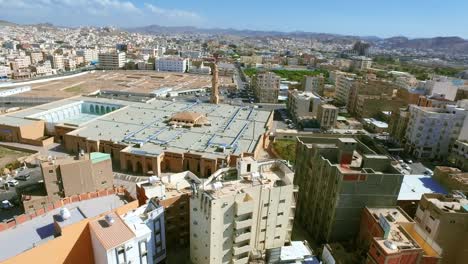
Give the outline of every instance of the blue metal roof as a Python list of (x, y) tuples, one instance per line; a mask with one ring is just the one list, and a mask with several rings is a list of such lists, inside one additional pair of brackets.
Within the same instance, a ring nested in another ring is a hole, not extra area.
[(427, 175), (405, 175), (402, 183), (400, 191), (398, 196), (398, 200), (420, 200), (422, 195), (426, 193), (436, 193), (447, 194), (447, 192), (444, 187), (443, 187), (435, 180), (431, 176)]

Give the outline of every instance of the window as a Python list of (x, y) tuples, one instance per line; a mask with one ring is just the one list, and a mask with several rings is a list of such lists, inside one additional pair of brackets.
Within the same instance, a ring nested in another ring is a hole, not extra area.
[(53, 170), (49, 170), (49, 173), (53, 173), (54, 171)]
[(116, 253), (117, 263), (120, 264), (126, 263), (126, 260), (125, 247), (123, 246), (116, 248)]
[(278, 216), (283, 216), (284, 214), (285, 213), (282, 212), (278, 213)]
[(147, 242), (144, 240), (139, 242), (139, 248), (141, 264), (146, 264), (148, 263), (147, 254)]
[(250, 172), (251, 170), (251, 164), (247, 164), (247, 172)]
[(266, 228), (262, 228), (264, 229), (261, 229), (261, 232), (266, 232)]
[(264, 207), (268, 207), (269, 205), (269, 203), (265, 203), (264, 206)]
[(274, 239), (280, 239), (280, 236), (275, 236)]
[(431, 233), (431, 229), (427, 226), (426, 225), (425, 230), (429, 233)]
[(283, 225), (280, 224), (276, 225), (276, 228), (281, 228), (281, 226)]
[(285, 199), (282, 199), (278, 202), (281, 203), (285, 203)]

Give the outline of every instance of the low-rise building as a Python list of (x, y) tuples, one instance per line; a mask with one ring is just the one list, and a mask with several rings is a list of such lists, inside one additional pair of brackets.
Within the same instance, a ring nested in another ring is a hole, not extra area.
[(456, 140), (452, 147), (451, 147), (448, 160), (463, 171), (468, 171), (468, 141), (464, 140)]
[[(433, 178), (436, 180), (448, 190), (451, 191), (461, 190), (462, 191), (468, 191), (468, 172), (465, 170), (463, 171), (457, 168), (442, 166), (435, 166)], [(465, 163), (467, 160), (465, 157)]]
[(108, 53), (99, 53), (98, 57), (99, 63), (99, 67), (102, 69), (112, 70), (113, 69), (119, 69), (124, 67), (126, 62), (126, 53), (124, 52), (110, 52)]
[(186, 72), (189, 64), (189, 60), (181, 57), (173, 56), (163, 56), (165, 57), (160, 57), (156, 59), (155, 64), (155, 70), (158, 71), (179, 72), (181, 73)]

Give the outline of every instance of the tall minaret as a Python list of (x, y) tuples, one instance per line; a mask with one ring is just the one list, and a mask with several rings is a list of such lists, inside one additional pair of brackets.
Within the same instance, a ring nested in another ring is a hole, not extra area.
[(219, 97), (218, 78), (218, 73), (217, 60), (217, 56), (215, 56), (215, 59), (213, 64), (212, 75), (212, 85), (211, 94), (210, 103), (215, 104), (219, 104)]

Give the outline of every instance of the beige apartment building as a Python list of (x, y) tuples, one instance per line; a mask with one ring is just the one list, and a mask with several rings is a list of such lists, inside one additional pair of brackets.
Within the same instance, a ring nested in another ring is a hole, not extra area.
[(340, 104), (344, 106), (347, 106), (349, 102), (350, 94), (353, 88), (357, 85), (358, 85), (358, 81), (355, 79), (357, 75), (341, 72), (336, 72), (335, 75), (335, 100)]
[(44, 207), (45, 204), (52, 203), (62, 198), (102, 190), (113, 188), (113, 177), (112, 164), (110, 155), (105, 153), (93, 152), (94, 153), (78, 155), (76, 158), (52, 159), (41, 164), (41, 168), (47, 196), (23, 195), (23, 204), (25, 211), (33, 210)]
[(311, 92), (306, 92), (295, 90), (290, 90), (288, 93), (287, 107), (290, 114), (294, 122), (298, 122), (301, 118), (315, 118), (318, 113), (318, 109), (322, 102), (320, 97)]
[(312, 92), (317, 94), (323, 96), (324, 88), (324, 76), (321, 74), (317, 76), (305, 76), (303, 81), (304, 89), (305, 92)]
[(271, 72), (266, 72), (264, 73), (260, 73), (256, 75), (252, 78), (252, 86), (256, 97), (260, 103), (277, 103), (278, 99), (280, 84), (280, 77), (275, 74)]
[(333, 105), (329, 104), (320, 104), (318, 108), (317, 119), (320, 123), (320, 128), (323, 129), (331, 129), (335, 127), (339, 110), (338, 108)]
[(237, 171), (227, 168), (219, 170), (215, 173), (200, 186), (190, 201), (191, 224), (190, 229), (190, 252), (192, 262), (196, 264), (218, 263), (247, 264), (252, 254), (258, 254), (267, 249), (280, 247), (291, 240), (291, 232), (294, 219), (295, 201), (295, 196), (298, 190), (293, 184), (294, 173), (281, 161), (257, 161), (250, 157), (237, 160)]
[(442, 250), (442, 263), (446, 264), (459, 263), (465, 263), (468, 258), (468, 201), (465, 195), (458, 192), (449, 195), (435, 194), (424, 194), (421, 199), (419, 206), (416, 212), (415, 220), (417, 224), (415, 228), (416, 232), (429, 241), (433, 241), (439, 245)]
[(99, 68), (104, 69), (110, 70), (115, 69), (119, 69), (124, 67), (126, 62), (126, 53), (124, 52), (110, 52), (108, 53), (100, 53), (98, 56), (99, 64)]

